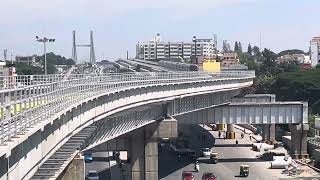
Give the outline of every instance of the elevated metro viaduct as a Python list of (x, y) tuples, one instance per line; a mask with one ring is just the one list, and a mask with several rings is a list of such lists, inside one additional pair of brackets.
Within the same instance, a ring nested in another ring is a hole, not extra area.
[[(161, 120), (170, 118), (171, 136), (175, 134), (173, 117), (180, 123), (213, 123), (246, 124), (250, 123), (259, 124), (285, 123), (300, 124), (306, 123), (307, 105), (299, 102), (254, 104), (230, 104), (231, 98), (238, 94), (240, 89), (251, 85), (253, 76), (244, 76), (232, 77), (222, 80), (218, 80), (206, 77), (197, 78), (188, 76), (183, 79), (152, 83), (154, 79), (150, 79), (150, 85), (138, 86), (124, 86), (131, 82), (123, 82), (124, 87), (111, 92), (104, 92), (104, 85), (97, 84), (97, 92), (86, 98), (63, 109), (45, 121), (39, 122), (37, 126), (30, 127), (28, 131), (11, 141), (6, 141), (6, 145), (1, 147), (0, 164), (0, 179), (43, 179), (58, 178), (79, 150), (89, 149), (115, 138), (132, 131), (134, 139), (139, 143), (132, 147), (131, 152), (132, 162), (132, 179), (157, 179), (157, 170), (155, 166), (150, 170), (146, 169), (147, 160), (145, 160), (147, 153), (137, 155), (135, 148), (144, 148), (145, 152), (155, 152), (150, 154), (152, 161), (157, 161), (155, 150), (156, 141), (152, 140), (162, 136), (152, 136), (153, 132), (164, 134), (160, 129), (154, 128), (149, 129), (148, 124), (161, 123)], [(149, 132), (150, 136), (145, 136), (146, 133), (133, 131), (140, 129)], [(93, 83), (89, 83), (85, 86), (90, 88), (95, 87)], [(142, 108), (139, 110), (129, 111), (133, 108)], [(246, 117), (242, 112), (248, 112)], [(245, 111), (249, 107), (252, 111)], [(301, 148), (297, 153), (302, 153)], [(148, 141), (153, 142), (149, 145)]]

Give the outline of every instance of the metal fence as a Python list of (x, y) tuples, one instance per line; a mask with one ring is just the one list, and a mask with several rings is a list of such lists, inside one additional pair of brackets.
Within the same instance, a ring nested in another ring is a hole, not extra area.
[(57, 113), (69, 107), (74, 104), (91, 97), (107, 92), (120, 90), (125, 88), (160, 84), (177, 83), (184, 83), (196, 81), (214, 81), (227, 80), (235, 78), (254, 78), (254, 71), (234, 71), (226, 73), (213, 73), (209, 74), (201, 72), (167, 73), (151, 73), (119, 74), (87, 75), (80, 74), (74, 75), (70, 75), (68, 80), (64, 80), (62, 75), (34, 76), (22, 76), (10, 77), (0, 76), (1, 82), (6, 86), (1, 86), (0, 93), (0, 145), (3, 145), (5, 141), (9, 140), (21, 132), (25, 132), (27, 128), (47, 119)]

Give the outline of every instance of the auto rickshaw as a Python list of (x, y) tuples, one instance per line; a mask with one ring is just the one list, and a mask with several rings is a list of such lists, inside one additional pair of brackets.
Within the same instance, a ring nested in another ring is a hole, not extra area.
[(250, 166), (248, 165), (240, 165), (240, 176), (243, 177), (248, 177), (249, 173), (249, 170)]
[(212, 160), (214, 164), (218, 163), (218, 153), (216, 152), (211, 152), (210, 155), (210, 160)]

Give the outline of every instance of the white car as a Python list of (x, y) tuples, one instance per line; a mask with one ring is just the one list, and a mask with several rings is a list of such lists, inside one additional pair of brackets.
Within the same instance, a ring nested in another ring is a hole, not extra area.
[(211, 152), (211, 149), (209, 148), (203, 148), (202, 151), (202, 155), (205, 157), (209, 157)]
[(88, 180), (99, 180), (99, 175), (97, 171), (89, 171), (87, 177)]

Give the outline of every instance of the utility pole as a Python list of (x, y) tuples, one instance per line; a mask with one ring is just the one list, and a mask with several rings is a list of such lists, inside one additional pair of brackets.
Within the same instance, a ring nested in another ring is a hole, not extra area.
[(50, 39), (46, 37), (45, 37), (41, 39), (40, 40), (38, 36), (36, 36), (36, 41), (43, 43), (44, 47), (44, 71), (46, 76), (47, 74), (47, 66), (46, 51), (46, 43), (49, 42), (55, 42), (55, 39)]

